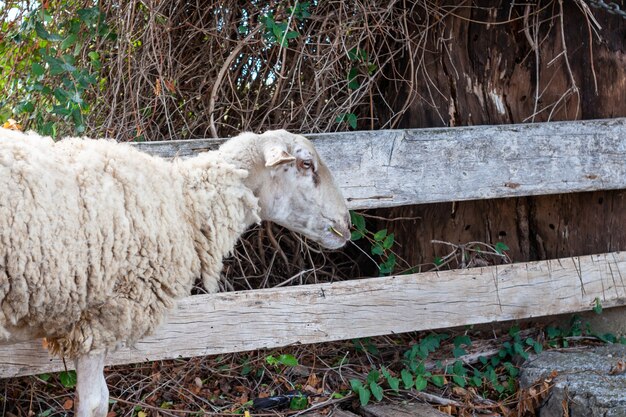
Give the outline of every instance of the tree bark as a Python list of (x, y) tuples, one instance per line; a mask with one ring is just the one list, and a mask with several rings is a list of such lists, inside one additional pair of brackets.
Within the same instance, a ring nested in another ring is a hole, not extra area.
[[(415, 68), (417, 84), (414, 91), (398, 92), (396, 101), (397, 107), (410, 98), (410, 108), (399, 121), (399, 128), (418, 128), (440, 126), (456, 126), (622, 117), (626, 115), (626, 19), (586, 6), (584, 2), (564, 1), (542, 1), (526, 6), (507, 0), (496, 2), (480, 0), (461, 6), (452, 1), (444, 2), (442, 7), (449, 12), (431, 25), (421, 62), (404, 63), (405, 68)], [(488, 243), (503, 242), (510, 248), (509, 254), (514, 261), (527, 261), (622, 250), (626, 250), (626, 204), (625, 191), (602, 192), (410, 206), (381, 210), (376, 214), (389, 218), (417, 218), (413, 220), (379, 222), (372, 227), (388, 229), (396, 235), (399, 255), (411, 265), (429, 263), (450, 249), (430, 242), (434, 239), (458, 243), (481, 241)]]

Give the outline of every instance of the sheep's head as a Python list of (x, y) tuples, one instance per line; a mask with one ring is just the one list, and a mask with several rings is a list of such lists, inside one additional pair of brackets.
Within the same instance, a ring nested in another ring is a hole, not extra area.
[(248, 184), (258, 198), (262, 219), (272, 221), (289, 229), (300, 233), (328, 248), (333, 249), (343, 246), (350, 237), (350, 217), (344, 199), (329, 170), (321, 159), (310, 141), (303, 136), (292, 134), (283, 130), (266, 132), (260, 135), (246, 133), (224, 144), (221, 150), (232, 148), (230, 153), (240, 146), (236, 142), (243, 141), (254, 145), (249, 148), (254, 149), (246, 158), (249, 171)]

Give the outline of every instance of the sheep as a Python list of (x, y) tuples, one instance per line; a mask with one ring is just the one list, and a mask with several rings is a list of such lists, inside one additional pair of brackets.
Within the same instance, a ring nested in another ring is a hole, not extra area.
[(0, 339), (8, 343), (45, 336), (51, 352), (74, 360), (77, 372), (75, 411), (77, 417), (105, 417), (108, 409), (108, 391), (103, 373), (106, 353), (152, 333), (179, 298), (189, 295), (194, 281), (200, 277), (207, 292), (217, 291), (223, 258), (231, 251), (240, 235), (252, 224), (268, 219), (332, 249), (340, 248), (348, 241), (350, 221), (346, 204), (328, 169), (307, 139), (283, 130), (269, 131), (262, 134), (244, 133), (225, 142), (218, 150), (205, 152), (188, 159), (167, 160), (145, 154), (129, 145), (107, 140), (68, 138), (55, 142), (51, 138), (0, 129)]

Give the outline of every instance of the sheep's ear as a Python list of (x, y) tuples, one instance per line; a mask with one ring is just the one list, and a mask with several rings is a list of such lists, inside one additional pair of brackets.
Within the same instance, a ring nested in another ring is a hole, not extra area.
[(265, 167), (273, 167), (277, 166), (281, 164), (292, 162), (296, 160), (296, 158), (288, 153), (283, 147), (277, 146), (272, 146), (266, 148), (264, 152), (265, 162)]

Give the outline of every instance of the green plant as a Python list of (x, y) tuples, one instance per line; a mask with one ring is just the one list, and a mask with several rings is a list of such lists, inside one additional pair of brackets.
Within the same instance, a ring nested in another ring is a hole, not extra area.
[[(269, 12), (259, 19), (264, 29), (264, 37), (267, 43), (271, 45), (276, 44), (285, 47), (289, 44), (289, 40), (298, 38), (300, 34), (297, 29), (298, 25), (311, 16), (310, 9), (310, 2), (296, 2), (295, 6), (287, 7), (286, 20), (276, 20), (274, 11)], [(243, 22), (238, 29), (243, 36), (249, 32), (247, 22)], [(277, 10), (282, 6), (277, 6)]]
[(46, 135), (56, 136), (61, 133), (65, 133), (66, 125), (73, 126), (73, 133), (82, 134), (86, 129), (85, 117), (91, 109), (90, 102), (99, 88), (104, 88), (104, 80), (100, 75), (102, 57), (94, 50), (90, 50), (95, 44), (115, 37), (98, 7), (80, 8), (71, 3), (63, 8), (71, 13), (49, 13), (54, 7), (39, 4), (33, 10), (22, 10), (22, 15), (10, 24), (4, 23), (8, 35), (0, 39), (0, 72), (3, 76), (0, 85), (5, 93), (0, 105), (0, 118), (5, 119), (13, 115), (26, 126)]
[(377, 347), (373, 344), (370, 338), (366, 337), (367, 338), (353, 339), (352, 341), (354, 345), (356, 351), (359, 352), (366, 351), (374, 355), (378, 355), (379, 351)]
[(302, 410), (307, 409), (309, 405), (307, 396), (302, 395), (298, 395), (300, 396), (295, 396), (290, 400), (289, 409), (292, 410)]
[(287, 354), (281, 354), (276, 357), (269, 355), (265, 358), (268, 365), (276, 367), (281, 365), (289, 367), (293, 367), (298, 365), (298, 361), (293, 355)]
[(59, 373), (59, 380), (64, 387), (67, 388), (74, 388), (76, 385), (77, 380), (77, 376), (75, 371), (65, 371)]
[(383, 389), (378, 383), (381, 374), (376, 369), (372, 369), (368, 374), (366, 380), (363, 382), (357, 379), (351, 379), (350, 382), (352, 390), (358, 395), (361, 405), (364, 406), (368, 404), (371, 397), (374, 396), (377, 402), (383, 400)]
[(356, 114), (352, 113), (342, 113), (337, 116), (335, 120), (337, 123), (341, 123), (346, 122), (352, 129), (356, 129), (357, 127), (357, 118)]
[(392, 274), (397, 264), (397, 257), (393, 251), (393, 247), (395, 243), (395, 238), (393, 233), (388, 233), (387, 229), (382, 229), (376, 232), (369, 231), (366, 226), (365, 218), (361, 214), (351, 211), (350, 213), (352, 226), (354, 230), (351, 233), (351, 241), (357, 241), (361, 239), (366, 239), (370, 244), (370, 249), (371, 255), (378, 256), (381, 262), (377, 263), (380, 276), (384, 276)]
[(594, 301), (594, 305), (593, 310), (596, 314), (601, 314), (603, 310), (600, 299), (599, 297), (596, 297)]

